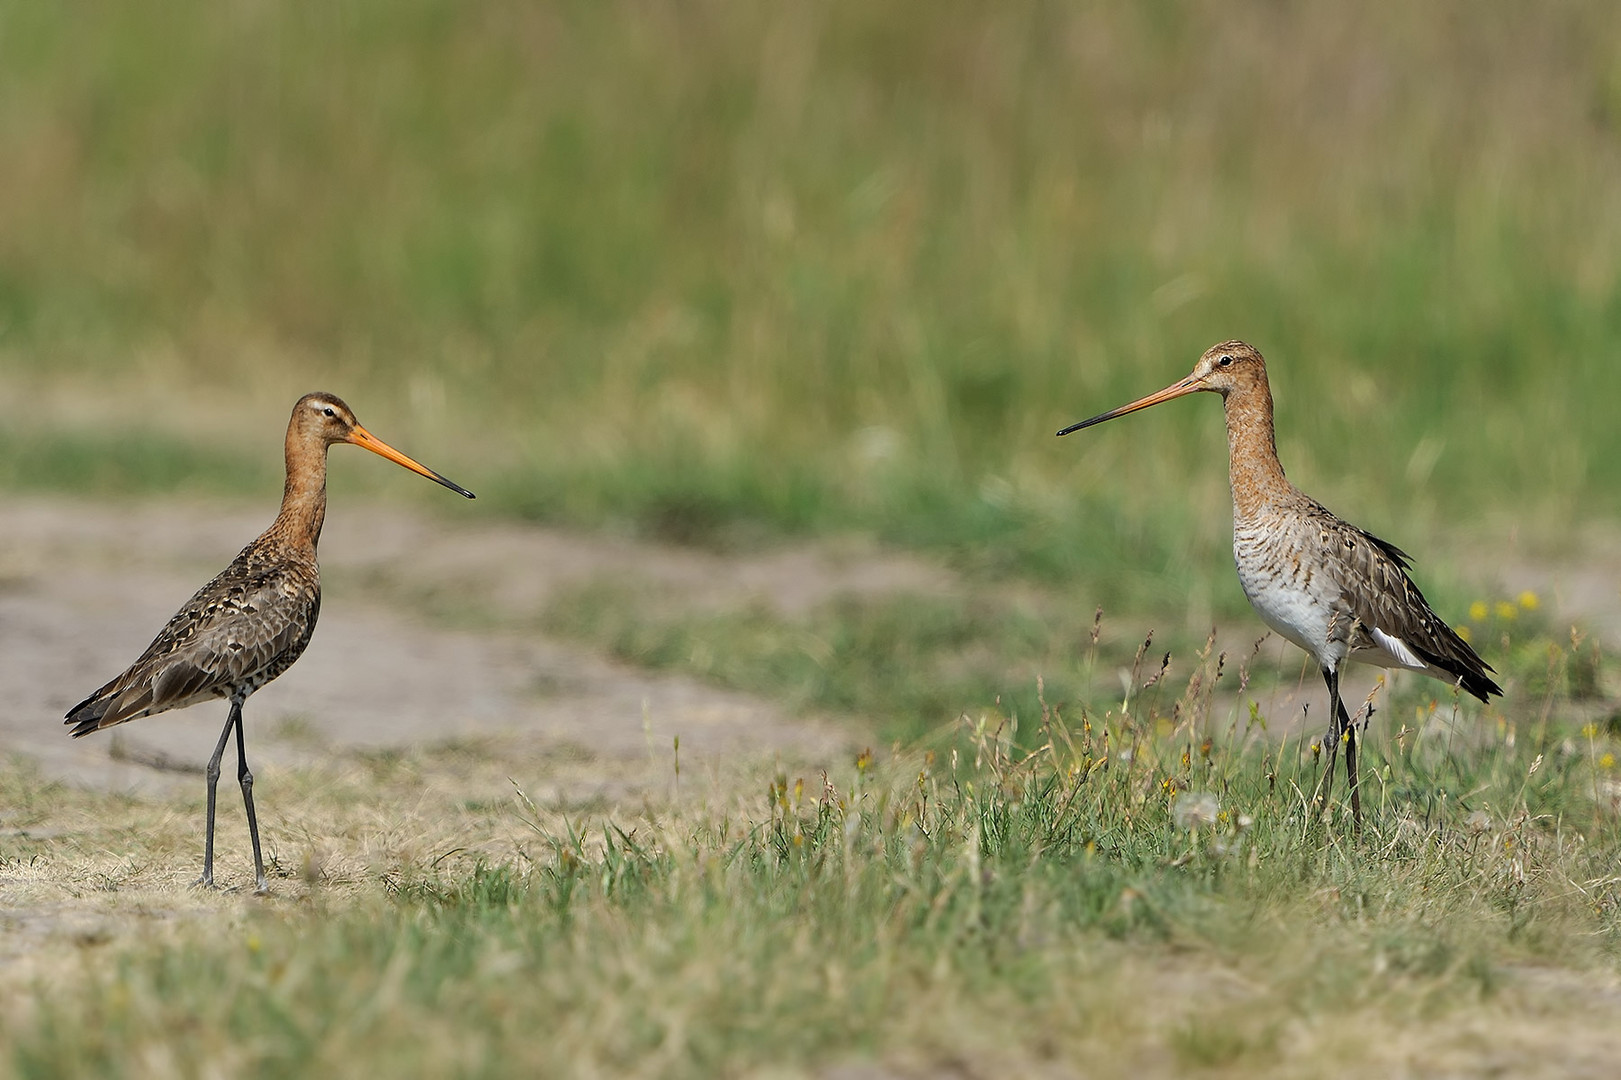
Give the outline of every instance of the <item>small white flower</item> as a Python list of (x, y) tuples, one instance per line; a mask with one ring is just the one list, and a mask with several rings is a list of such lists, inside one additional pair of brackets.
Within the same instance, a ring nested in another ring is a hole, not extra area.
[(1191, 830), (1214, 824), (1219, 814), (1219, 804), (1215, 795), (1208, 792), (1190, 792), (1179, 795), (1173, 805), (1172, 816), (1177, 827), (1186, 830)]

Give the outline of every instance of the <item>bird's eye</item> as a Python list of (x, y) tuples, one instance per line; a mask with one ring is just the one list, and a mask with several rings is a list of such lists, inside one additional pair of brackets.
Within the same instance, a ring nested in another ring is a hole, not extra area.
[(326, 407), (323, 411), (325, 416), (330, 418), (335, 416), (335, 410), (330, 407)]
[(1219, 363), (1222, 366), (1229, 366), (1233, 362), (1231, 356), (1224, 355), (1220, 358)]

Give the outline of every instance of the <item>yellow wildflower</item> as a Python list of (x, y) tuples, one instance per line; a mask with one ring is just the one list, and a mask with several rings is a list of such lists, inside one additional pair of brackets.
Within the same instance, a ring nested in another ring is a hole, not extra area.
[(1609, 770), (1614, 768), (1615, 764), (1615, 758), (1613, 753), (1609, 752), (1605, 752), (1599, 759), (1599, 765), (1602, 769)]
[(1471, 621), (1478, 622), (1485, 620), (1489, 611), (1488, 605), (1483, 601), (1476, 600), (1469, 608), (1469, 616)]
[(1527, 611), (1534, 611), (1539, 607), (1540, 603), (1538, 595), (1534, 592), (1529, 590), (1525, 590), (1520, 593), (1517, 599), (1520, 607)]
[(1471, 640), (1471, 635), (1470, 628), (1465, 624), (1454, 627), (1455, 632), (1464, 642), (1469, 643)]
[(1496, 605), (1495, 612), (1498, 618), (1505, 621), (1515, 619), (1519, 610), (1514, 604), (1506, 601), (1501, 601)]

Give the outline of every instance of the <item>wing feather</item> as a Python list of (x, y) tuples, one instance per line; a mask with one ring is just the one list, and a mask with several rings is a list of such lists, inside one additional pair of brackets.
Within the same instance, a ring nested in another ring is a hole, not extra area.
[(309, 640), (319, 609), (319, 583), (313, 562), (279, 559), (251, 544), (228, 568), (193, 595), (169, 621), (130, 668), (98, 690), (66, 715), (75, 736), (155, 713), (256, 688), (279, 674), (297, 658)]
[(1342, 582), (1343, 597), (1363, 632), (1352, 640), (1353, 649), (1381, 649), (1401, 662), (1434, 669), (1434, 673), (1459, 682), (1464, 690), (1484, 701), (1491, 694), (1501, 694), (1501, 687), (1490, 677), (1493, 670), (1444, 620), (1437, 616), (1409, 574), (1410, 560), (1398, 547), (1334, 518), (1341, 541), (1348, 581)]

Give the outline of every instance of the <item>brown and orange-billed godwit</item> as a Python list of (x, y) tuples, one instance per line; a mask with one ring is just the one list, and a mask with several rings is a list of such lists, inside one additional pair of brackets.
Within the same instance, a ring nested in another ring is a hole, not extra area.
[(1361, 824), (1355, 736), (1340, 695), (1340, 672), (1346, 660), (1421, 672), (1457, 686), (1484, 701), (1502, 690), (1489, 675), (1493, 670), (1431, 608), (1409, 575), (1406, 553), (1335, 516), (1287, 480), (1275, 447), (1272, 399), (1261, 352), (1240, 341), (1227, 341), (1206, 351), (1189, 376), (1155, 393), (1058, 431), (1060, 436), (1200, 390), (1222, 394), (1229, 445), (1230, 482), (1234, 509), (1234, 556), (1241, 585), (1252, 606), (1268, 626), (1309, 653), (1319, 666), (1330, 695), (1328, 759), (1317, 799), (1327, 803), (1340, 741), (1346, 743), (1346, 769), (1354, 822)]
[(134, 719), (216, 698), (229, 699), (229, 716), (207, 768), (207, 817), (204, 865), (198, 884), (212, 888), (216, 791), (222, 757), (234, 727), (241, 785), (253, 849), (257, 892), (267, 888), (252, 794), (253, 778), (245, 760), (242, 709), (247, 697), (289, 668), (308, 646), (320, 609), (320, 585), (316, 550), (326, 511), (326, 450), (335, 443), (351, 443), (370, 450), (472, 499), (475, 495), (369, 434), (345, 403), (331, 394), (315, 393), (300, 398), (293, 410), (285, 440), (286, 480), (280, 513), (270, 527), (180, 609), (130, 668), (100, 688), (66, 714), (74, 738)]

